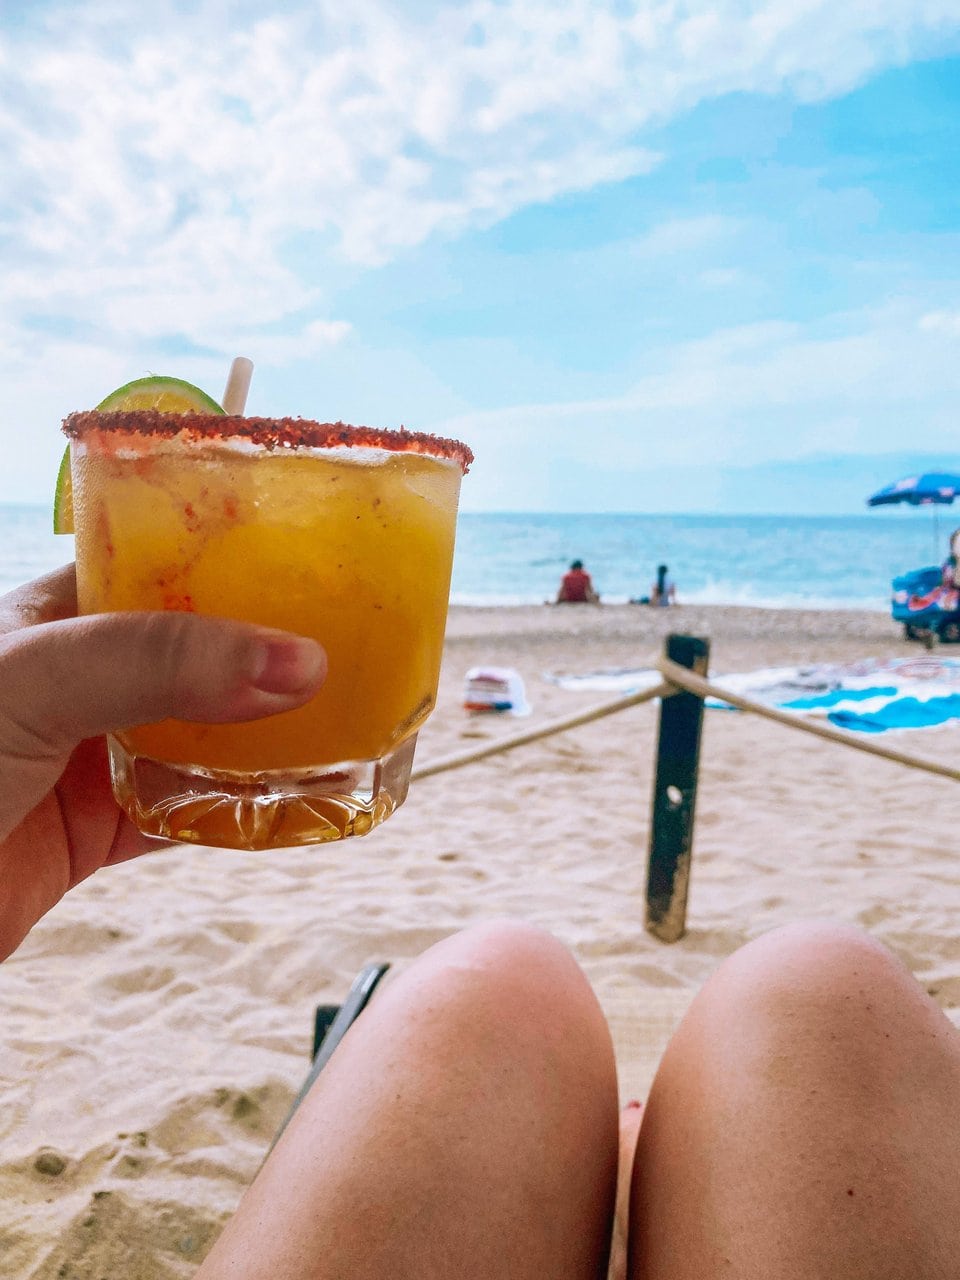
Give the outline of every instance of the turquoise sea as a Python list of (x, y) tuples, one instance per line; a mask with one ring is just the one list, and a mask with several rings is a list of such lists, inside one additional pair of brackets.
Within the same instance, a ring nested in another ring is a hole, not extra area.
[[(779, 607), (888, 609), (891, 576), (944, 559), (950, 531), (960, 523), (960, 511), (886, 511), (846, 517), (792, 516), (461, 514), (451, 598), (456, 604), (537, 603), (553, 595), (560, 576), (572, 558), (582, 558), (604, 600), (618, 603), (647, 593), (658, 563), (667, 562), (681, 601)], [(50, 508), (0, 504), (0, 592), (72, 558), (72, 538), (56, 537), (50, 532)]]
[(946, 557), (949, 532), (960, 523), (960, 511), (939, 513), (937, 529), (930, 511), (879, 512), (847, 517), (666, 515), (462, 515), (451, 598), (461, 604), (540, 602), (554, 594), (560, 576), (573, 558), (582, 559), (603, 599), (616, 603), (648, 594), (658, 563), (667, 563), (681, 602), (780, 607), (888, 609), (892, 576), (939, 561)]

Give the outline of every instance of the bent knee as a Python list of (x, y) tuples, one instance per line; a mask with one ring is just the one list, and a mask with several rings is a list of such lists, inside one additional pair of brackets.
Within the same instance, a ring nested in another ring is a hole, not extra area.
[(925, 1036), (952, 1038), (950, 1024), (899, 960), (879, 942), (855, 927), (825, 922), (809, 922), (777, 929), (751, 942), (723, 963), (701, 995), (703, 1015), (710, 1021), (751, 1028), (768, 1040), (784, 1039), (795, 1045), (802, 1040), (810, 1048), (829, 1046), (843, 1053), (851, 1064), (865, 1056), (894, 1052), (906, 1037)]
[(542, 929), (520, 921), (504, 918), (469, 927), (439, 943), (422, 957), (423, 961), (437, 964), (447, 969), (467, 971), (478, 975), (501, 991), (519, 994), (527, 988), (540, 998), (550, 1001), (556, 997), (567, 999), (589, 988), (586, 978), (572, 954), (557, 938)]
[(586, 1042), (596, 1046), (609, 1044), (609, 1035), (600, 1005), (586, 977), (572, 953), (556, 938), (535, 926), (509, 919), (498, 919), (491, 922), (472, 926), (438, 943), (421, 956), (405, 976), (429, 992), (430, 1001), (463, 1006), (481, 1033), (494, 1022), (501, 1034), (505, 1025), (512, 1027), (519, 1040), (546, 1045), (561, 1037), (568, 1046)]
[(752, 941), (731, 956), (718, 971), (717, 977), (732, 988), (744, 983), (753, 991), (768, 989), (781, 998), (795, 992), (831, 991), (841, 984), (848, 989), (851, 982), (878, 983), (883, 986), (911, 979), (901, 962), (885, 947), (869, 935), (856, 927), (829, 922), (809, 921), (778, 928)]

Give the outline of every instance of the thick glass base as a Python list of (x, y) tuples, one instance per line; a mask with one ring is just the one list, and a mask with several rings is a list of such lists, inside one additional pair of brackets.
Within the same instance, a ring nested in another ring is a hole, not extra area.
[(368, 833), (402, 804), (407, 794), (416, 742), (415, 733), (382, 759), (366, 762), (350, 762), (307, 770), (268, 771), (256, 774), (234, 774), (160, 762), (131, 754), (114, 738), (108, 738), (114, 797), (143, 834), (176, 841), (243, 850), (260, 850), (327, 842)]

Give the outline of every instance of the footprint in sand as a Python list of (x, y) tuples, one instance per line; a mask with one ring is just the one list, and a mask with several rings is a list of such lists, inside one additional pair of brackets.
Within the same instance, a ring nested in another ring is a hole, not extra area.
[(243, 1090), (224, 1086), (179, 1102), (151, 1131), (151, 1140), (159, 1147), (173, 1155), (185, 1155), (206, 1148), (222, 1146), (233, 1141), (233, 1132), (238, 1126), (248, 1136), (269, 1140), (279, 1125), (292, 1099), (291, 1089), (277, 1081), (272, 1081), (253, 1089)]
[[(44, 1259), (39, 1269), (31, 1273), (35, 1280), (84, 1280), (88, 1277), (149, 1275), (155, 1280), (171, 1280), (184, 1274), (184, 1261), (197, 1263), (204, 1257), (222, 1227), (221, 1218), (211, 1213), (201, 1213), (181, 1204), (173, 1208), (166, 1202), (151, 1203), (128, 1199), (121, 1191), (97, 1190), (89, 1201), (66, 1225), (57, 1242)], [(149, 1273), (143, 1269), (149, 1259)]]
[(130, 995), (157, 991), (169, 985), (178, 975), (171, 966), (152, 965), (148, 964), (124, 971), (112, 973), (100, 980), (96, 985), (106, 994)]

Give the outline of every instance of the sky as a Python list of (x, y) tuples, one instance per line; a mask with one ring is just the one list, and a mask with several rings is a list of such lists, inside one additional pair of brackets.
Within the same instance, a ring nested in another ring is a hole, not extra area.
[(960, 466), (960, 0), (350, 0), (221, 0), (55, 3), (0, 0), (0, 501), (48, 502), (62, 446), (61, 418), (147, 372), (186, 377), (219, 398), (232, 356), (247, 355), (256, 365), (247, 412), (408, 427), (467, 440), (478, 457), (462, 491), (465, 511), (863, 511), (866, 495), (918, 465)]

